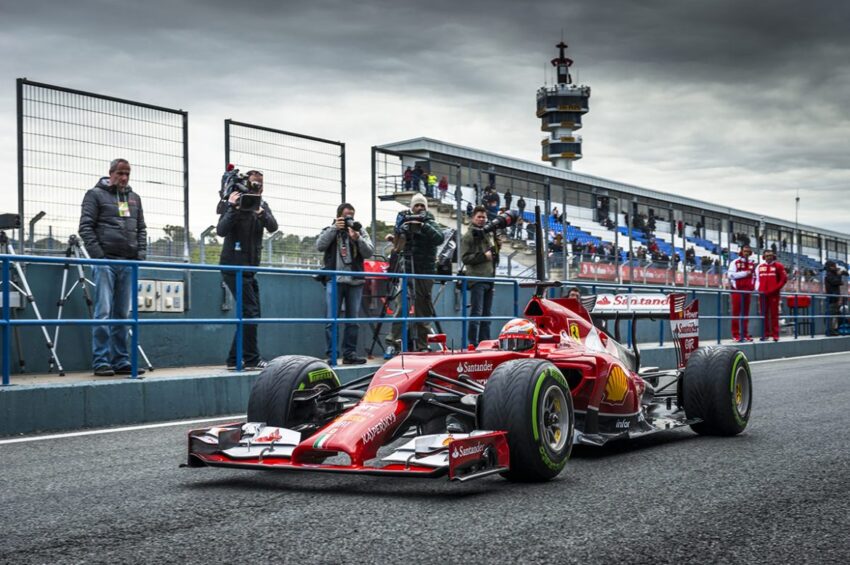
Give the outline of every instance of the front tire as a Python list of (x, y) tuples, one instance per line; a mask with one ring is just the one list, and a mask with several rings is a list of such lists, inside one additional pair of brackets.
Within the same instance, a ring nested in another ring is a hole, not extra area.
[(694, 431), (703, 435), (732, 436), (741, 433), (748, 425), (752, 404), (752, 376), (746, 356), (736, 348), (719, 346), (698, 349), (689, 359), (682, 381), (682, 395), (685, 411), (688, 418), (698, 418), (703, 421), (690, 425)]
[(303, 407), (293, 406), (292, 398), (295, 391), (310, 389), (330, 389), (340, 386), (340, 382), (336, 374), (325, 362), (313, 357), (294, 355), (275, 357), (261, 373), (252, 388), (249, 399), (247, 417), (249, 422), (263, 422), (271, 426), (290, 428), (313, 420), (313, 403)]
[(503, 474), (508, 480), (527, 482), (538, 482), (552, 479), (560, 473), (571, 453), (574, 429), (574, 415), (572, 399), (568, 385), (560, 371), (550, 362), (538, 359), (526, 359), (506, 362), (498, 366), (491, 375), (479, 400), (480, 428), (486, 430), (507, 431), (510, 454), (510, 470)]

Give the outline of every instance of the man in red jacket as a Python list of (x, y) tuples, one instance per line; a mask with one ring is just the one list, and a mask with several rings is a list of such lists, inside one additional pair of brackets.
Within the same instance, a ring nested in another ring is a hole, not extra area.
[(763, 255), (763, 262), (758, 265), (756, 277), (756, 288), (760, 294), (761, 307), (764, 318), (764, 336), (760, 341), (765, 341), (771, 336), (775, 342), (779, 340), (779, 325), (778, 318), (779, 312), (780, 292), (787, 281), (787, 274), (784, 266), (776, 260), (776, 253), (770, 249), (766, 249)]
[(752, 341), (748, 328), (748, 321), (751, 299), (751, 292), (755, 289), (756, 262), (751, 260), (752, 250), (749, 245), (743, 245), (740, 250), (738, 258), (730, 263), (727, 274), (731, 289), (738, 291), (731, 294), (731, 306), (732, 314), (731, 331), (734, 341)]

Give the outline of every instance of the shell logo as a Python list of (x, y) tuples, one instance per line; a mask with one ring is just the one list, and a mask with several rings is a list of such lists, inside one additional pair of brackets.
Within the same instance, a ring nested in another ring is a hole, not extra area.
[(619, 404), (623, 402), (628, 391), (628, 379), (623, 369), (618, 366), (614, 366), (609, 373), (605, 389), (605, 400), (610, 403), (615, 404)]
[(379, 386), (373, 387), (368, 390), (362, 400), (362, 402), (376, 404), (394, 401), (397, 397), (397, 390), (395, 387), (387, 385), (381, 385)]

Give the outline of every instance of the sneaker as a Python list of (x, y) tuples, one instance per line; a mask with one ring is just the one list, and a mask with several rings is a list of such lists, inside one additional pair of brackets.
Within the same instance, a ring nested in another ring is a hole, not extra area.
[(94, 368), (93, 373), (96, 376), (115, 376), (115, 371), (109, 366), (105, 365)]
[(397, 350), (394, 346), (390, 345), (386, 349), (384, 353), (384, 359), (387, 360), (391, 359), (393, 357), (397, 354)]
[(347, 357), (343, 359), (343, 365), (356, 365), (365, 364), (367, 360), (363, 358), (355, 356), (350, 356), (352, 357)]
[(746, 336), (744, 339), (744, 341), (749, 342), (753, 342), (753, 338), (750, 336)]
[[(130, 366), (126, 366), (124, 367), (116, 368), (114, 372), (119, 375), (131, 375), (132, 371)], [(147, 371), (142, 368), (137, 368), (137, 375), (142, 375)]]
[(265, 360), (261, 359), (254, 363), (247, 363), (243, 366), (243, 370), (249, 371), (250, 370), (261, 370), (267, 367), (269, 363)]
[(767, 337), (763, 337), (759, 339), (760, 342), (764, 342), (768, 341), (768, 338)]
[(778, 337), (774, 337), (773, 340), (774, 342), (778, 342), (779, 340), (779, 338)]

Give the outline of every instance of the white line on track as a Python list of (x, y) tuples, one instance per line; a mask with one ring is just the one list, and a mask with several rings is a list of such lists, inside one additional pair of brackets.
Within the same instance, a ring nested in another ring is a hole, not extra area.
[(831, 352), (833, 353), (828, 353), (808, 355), (804, 355), (792, 357), (772, 359), (753, 361), (749, 361), (749, 365), (756, 364), (789, 361), (795, 361), (814, 358), (825, 357), (850, 354), (850, 352)]
[(245, 418), (245, 414), (241, 415), (234, 415), (223, 417), (189, 420), (183, 420), (152, 424), (82, 431), (48, 435), (0, 440), (0, 445), (31, 442), (49, 440), (104, 434), (124, 432), (178, 426), (188, 426), (205, 423), (224, 421), (236, 421)]

